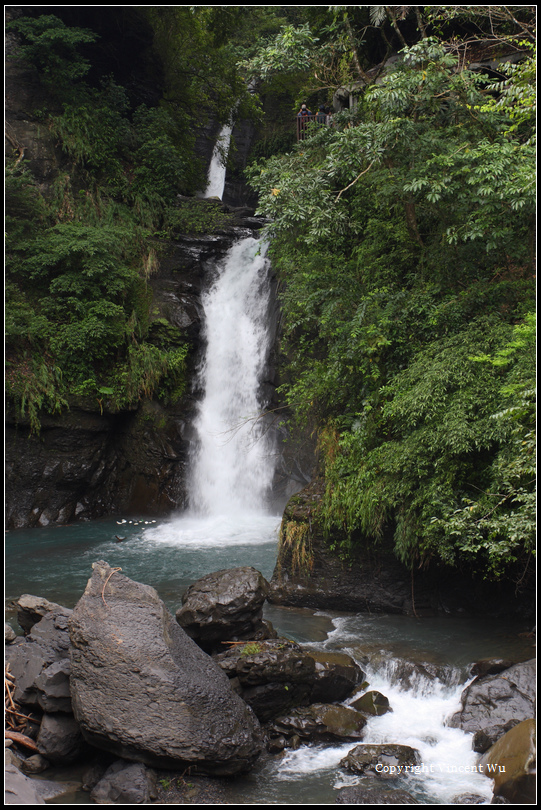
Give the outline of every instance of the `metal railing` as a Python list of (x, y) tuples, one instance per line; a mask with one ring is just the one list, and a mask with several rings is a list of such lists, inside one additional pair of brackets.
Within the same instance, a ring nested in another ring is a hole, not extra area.
[(318, 127), (329, 125), (329, 117), (324, 113), (318, 113), (316, 114), (298, 115), (296, 119), (297, 133), (297, 141), (303, 140), (313, 129), (314, 124)]

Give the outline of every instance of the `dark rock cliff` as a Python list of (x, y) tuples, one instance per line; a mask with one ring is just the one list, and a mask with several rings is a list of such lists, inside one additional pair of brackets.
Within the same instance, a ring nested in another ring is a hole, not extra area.
[[(190, 425), (195, 406), (195, 392), (188, 386), (187, 392), (178, 402), (164, 406), (159, 399), (143, 400), (135, 407), (117, 412), (109, 411), (107, 400), (73, 400), (69, 409), (57, 415), (42, 414), (40, 435), (30, 435), (30, 426), (8, 412), (6, 432), (6, 518), (8, 529), (69, 522), (77, 518), (89, 519), (122, 512), (154, 515), (163, 514), (184, 506), (185, 479), (189, 458)], [(200, 294), (209, 267), (224, 255), (237, 235), (247, 233), (246, 229), (231, 228), (228, 232), (195, 238), (185, 237), (162, 245), (162, 256), (157, 273), (148, 280), (152, 293), (151, 316), (155, 324), (169, 324), (191, 342), (191, 377), (199, 350), (199, 334), (201, 323)]]

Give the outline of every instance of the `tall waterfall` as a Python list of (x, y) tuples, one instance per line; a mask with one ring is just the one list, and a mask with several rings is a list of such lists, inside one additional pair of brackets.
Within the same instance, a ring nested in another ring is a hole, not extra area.
[(270, 287), (265, 245), (250, 236), (236, 243), (217, 270), (217, 276), (203, 298), (206, 351), (200, 374), (203, 394), (195, 424), (197, 440), (189, 486), (190, 510), (199, 515), (234, 515), (265, 512), (274, 472), (274, 453), (267, 422), (261, 415), (264, 404), (261, 397), (261, 385), (269, 354), (271, 337), (269, 333)]

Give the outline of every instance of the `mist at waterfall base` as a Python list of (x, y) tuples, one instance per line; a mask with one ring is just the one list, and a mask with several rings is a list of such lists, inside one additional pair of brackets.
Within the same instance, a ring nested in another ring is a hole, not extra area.
[[(206, 351), (199, 378), (201, 397), (197, 416), (187, 512), (165, 520), (119, 518), (64, 526), (7, 532), (5, 557), (8, 600), (30, 592), (72, 608), (84, 590), (94, 560), (103, 559), (133, 579), (154, 586), (173, 614), (186, 588), (202, 575), (229, 567), (252, 565), (270, 579), (275, 563), (280, 516), (273, 513), (270, 499), (276, 449), (267, 422), (260, 416), (265, 404), (260, 395), (269, 349), (267, 322), (270, 303), (269, 276), (264, 244), (250, 238), (239, 241), (215, 272), (215, 277), (204, 298)], [(350, 615), (266, 606), (265, 614), (279, 633), (315, 649), (347, 651), (361, 664), (371, 687), (388, 696), (393, 712), (370, 720), (362, 742), (397, 742), (419, 749), (426, 770), (384, 783), (389, 787), (404, 787), (422, 803), (448, 804), (458, 794), (474, 792), (490, 802), (492, 781), (473, 771), (476, 756), (471, 749), (471, 736), (445, 726), (445, 719), (456, 707), (472, 662), (482, 657), (501, 656), (522, 660), (531, 656), (518, 636), (518, 627), (500, 621), (459, 618), (419, 620), (401, 616)], [(354, 776), (339, 768), (339, 762), (354, 745), (305, 745), (280, 757), (263, 758), (261, 766), (227, 786), (227, 803), (335, 804), (336, 788), (376, 778)], [(401, 659), (442, 664), (442, 678), (420, 678), (404, 690), (396, 670)], [(89, 802), (88, 794), (79, 794), (75, 802)]]

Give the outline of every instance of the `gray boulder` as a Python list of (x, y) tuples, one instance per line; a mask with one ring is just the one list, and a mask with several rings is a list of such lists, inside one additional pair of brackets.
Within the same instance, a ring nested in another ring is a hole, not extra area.
[(68, 621), (71, 611), (61, 607), (56, 607), (46, 614), (40, 621), (33, 625), (29, 634), (6, 648), (6, 661), (15, 680), (14, 700), (21, 705), (38, 706), (48, 712), (69, 712), (71, 708), (69, 681), (69, 643)]
[(213, 572), (194, 582), (182, 597), (183, 606), (176, 613), (176, 619), (187, 634), (206, 649), (222, 641), (268, 637), (268, 627), (262, 620), (262, 609), (269, 587), (268, 583), (259, 571), (249, 566)]
[(142, 803), (150, 803), (151, 799), (156, 797), (156, 780), (155, 775), (141, 763), (128, 763), (119, 759), (109, 767), (101, 779), (91, 792), (90, 797), (95, 803), (133, 804)]
[(342, 701), (351, 695), (355, 687), (364, 682), (365, 674), (354, 660), (346, 653), (311, 651), (307, 654), (315, 660), (315, 681), (310, 698), (310, 703), (329, 702), (338, 702)]
[(330, 704), (314, 704), (307, 707), (302, 707), (295, 709), (287, 715), (275, 719), (268, 729), (271, 737), (282, 737), (290, 738), (297, 737), (306, 742), (352, 742), (362, 739), (366, 718), (361, 714), (352, 709), (340, 705)]
[(392, 710), (390, 707), (388, 698), (379, 692), (374, 690), (367, 692), (363, 695), (351, 703), (351, 707), (363, 713), (374, 716), (380, 716)]
[(40, 753), (53, 764), (62, 764), (76, 761), (85, 751), (86, 746), (77, 722), (71, 714), (54, 713), (56, 714), (44, 714), (41, 723), (37, 739), (37, 745)]
[(329, 703), (343, 700), (351, 694), (356, 685), (363, 680), (364, 674), (352, 658), (344, 654), (312, 652), (289, 640), (280, 638), (259, 642), (250, 642), (243, 645), (237, 645), (213, 658), (238, 686), (239, 694), (253, 709), (260, 721), (267, 722), (293, 708), (314, 703)]
[(61, 606), (44, 598), (28, 594), (22, 594), (15, 603), (17, 610), (17, 619), (20, 626), (25, 634), (29, 633), (33, 626), (39, 622), (48, 613), (61, 607)]
[(94, 562), (92, 576), (70, 619), (72, 704), (75, 716), (87, 741), (93, 745), (127, 759), (158, 767), (180, 769), (191, 767), (218, 775), (230, 775), (249, 769), (262, 750), (262, 734), (257, 720), (250, 709), (231, 688), (227, 676), (186, 634), (175, 621), (153, 588), (132, 581), (104, 562)]
[(536, 680), (536, 661), (532, 660), (515, 665), (498, 674), (491, 675), (476, 679), (463, 692), (461, 698), (461, 709), (452, 716), (448, 722), (448, 726), (460, 728), (467, 732), (473, 733), (486, 730), (487, 737), (492, 741), (497, 736), (502, 736), (507, 730), (509, 721), (516, 720), (521, 721), (533, 717), (535, 713), (534, 707)]
[(348, 770), (361, 774), (376, 774), (381, 777), (394, 778), (407, 774), (422, 763), (420, 754), (417, 750), (405, 745), (390, 743), (382, 744), (361, 744), (352, 749), (345, 758), (340, 761), (340, 765)]

